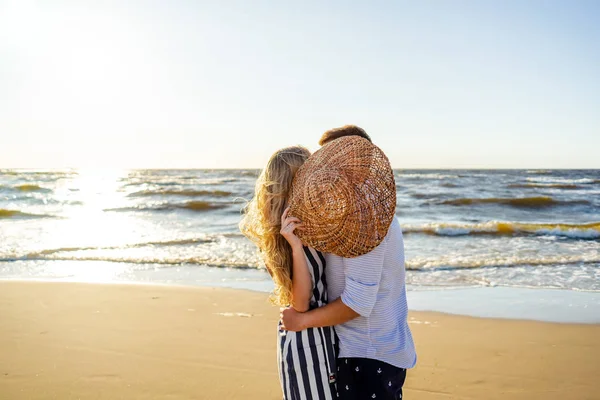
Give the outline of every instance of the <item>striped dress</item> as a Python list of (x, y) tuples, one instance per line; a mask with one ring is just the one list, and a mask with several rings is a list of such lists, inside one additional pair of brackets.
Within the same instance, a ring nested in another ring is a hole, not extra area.
[[(335, 377), (335, 333), (333, 327), (311, 328), (298, 332), (284, 331), (279, 325), (278, 334), (278, 365), (284, 400), (311, 400), (332, 399), (336, 398)], [(321, 253), (309, 247), (304, 247), (308, 265), (313, 281), (313, 291), (310, 302), (310, 308), (313, 309), (327, 304), (327, 288), (325, 274), (325, 259)]]

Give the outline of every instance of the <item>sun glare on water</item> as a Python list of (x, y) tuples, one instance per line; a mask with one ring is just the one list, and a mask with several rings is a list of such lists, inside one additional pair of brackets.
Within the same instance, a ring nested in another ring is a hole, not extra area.
[[(121, 247), (139, 242), (144, 236), (152, 234), (143, 221), (132, 216), (118, 211), (127, 195), (123, 190), (128, 174), (127, 170), (84, 169), (71, 179), (67, 179), (57, 190), (57, 196), (74, 204), (66, 214), (62, 214), (60, 218), (53, 222), (54, 228), (47, 230), (53, 234), (43, 236), (38, 243), (40, 249), (58, 250), (63, 249), (70, 259), (76, 259), (80, 256), (87, 260), (93, 259), (95, 253), (100, 254), (104, 249)], [(122, 268), (119, 264), (112, 264), (103, 262), (103, 266), (95, 265), (86, 267), (79, 263), (67, 262), (61, 268), (65, 269), (64, 273), (85, 281), (103, 281), (109, 279), (112, 274), (120, 272)], [(62, 254), (56, 251), (56, 255)], [(82, 251), (73, 250), (77, 248)]]

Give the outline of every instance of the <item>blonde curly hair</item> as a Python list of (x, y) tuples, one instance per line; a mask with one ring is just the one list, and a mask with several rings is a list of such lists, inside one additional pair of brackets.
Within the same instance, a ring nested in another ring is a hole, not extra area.
[(286, 207), (290, 190), (295, 173), (310, 155), (310, 151), (303, 146), (293, 146), (278, 150), (273, 154), (257, 179), (254, 196), (244, 209), (244, 216), (239, 225), (241, 233), (255, 243), (259, 249), (265, 265), (275, 284), (275, 288), (271, 299), (273, 303), (284, 307), (291, 303), (292, 291), (292, 250), (286, 239), (280, 234), (281, 226), (281, 217)]

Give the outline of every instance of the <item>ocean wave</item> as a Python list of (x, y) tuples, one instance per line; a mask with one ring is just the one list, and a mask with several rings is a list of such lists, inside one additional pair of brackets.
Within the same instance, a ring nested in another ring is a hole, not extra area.
[(428, 173), (409, 173), (407, 174), (399, 173), (395, 176), (400, 179), (404, 178), (407, 179), (433, 179), (437, 180), (448, 179), (456, 179), (460, 178), (459, 175), (450, 174)]
[(448, 182), (444, 182), (440, 184), (440, 186), (448, 188), (456, 188), (460, 186), (454, 183)]
[(219, 209), (226, 207), (225, 204), (216, 203), (212, 203), (204, 201), (191, 201), (181, 205), (174, 205), (175, 208), (183, 209), (195, 211), (205, 211)]
[(51, 189), (44, 188), (38, 185), (32, 184), (24, 184), (13, 187), (15, 190), (23, 192), (51, 192)]
[(217, 185), (219, 184), (237, 182), (238, 180), (237, 178), (231, 177), (224, 177), (222, 178), (204, 178), (198, 179), (193, 183), (203, 185), (201, 184), (210, 185)]
[(186, 210), (200, 212), (221, 209), (227, 207), (227, 204), (219, 203), (213, 203), (205, 201), (190, 201), (182, 204), (174, 204), (170, 203), (155, 205), (146, 205), (130, 207), (124, 207), (104, 209), (103, 211), (110, 212), (126, 212), (149, 211), (163, 211)]
[(204, 196), (219, 197), (227, 197), (233, 195), (233, 193), (228, 191), (216, 190), (193, 190), (148, 190), (136, 192), (129, 194), (128, 197), (140, 197), (163, 196), (171, 196), (194, 197)]
[(539, 196), (537, 197), (509, 198), (461, 198), (443, 201), (439, 203), (444, 205), (463, 206), (485, 204), (496, 204), (505, 205), (522, 208), (542, 208), (563, 205), (589, 205), (592, 203), (587, 200), (557, 200), (551, 197), (545, 196)]
[(544, 266), (584, 264), (593, 264), (600, 263), (600, 254), (589, 254), (587, 255), (557, 256), (539, 257), (501, 257), (493, 257), (466, 259), (455, 259), (448, 257), (437, 258), (433, 259), (416, 257), (407, 261), (406, 266), (407, 270), (420, 271), (443, 270), (449, 270), (472, 269), (483, 268), (506, 267), (504, 268), (527, 266)]
[[(474, 270), (482, 268), (496, 268), (531, 267), (542, 266), (546, 267), (591, 264), (600, 264), (600, 254), (591, 253), (582, 255), (568, 255), (539, 257), (499, 256), (495, 257), (490, 255), (478, 258), (437, 257), (439, 258), (414, 257), (406, 261), (406, 269), (415, 272), (450, 271), (455, 270)], [(264, 268), (257, 260), (250, 257), (238, 258), (231, 258), (215, 256), (211, 257), (175, 255), (170, 255), (162, 257), (150, 254), (143, 256), (136, 254), (91, 254), (72, 252), (62, 252), (49, 254), (35, 253), (25, 257), (3, 258), (0, 261), (6, 262), (15, 261), (96, 261), (135, 264), (154, 264), (166, 266), (177, 266), (181, 265), (247, 269), (260, 269)]]
[(170, 180), (156, 181), (148, 180), (128, 179), (124, 179), (119, 182), (124, 182), (122, 185), (123, 188), (127, 187), (136, 186), (145, 186), (149, 185), (164, 186), (175, 186), (185, 184), (185, 183), (175, 180)]
[(30, 170), (12, 169), (4, 170), (0, 170), (0, 175), (17, 176), (21, 175), (22, 176), (49, 176), (47, 175), (54, 176), (75, 176), (79, 174), (79, 173), (75, 171), (55, 170)]
[(532, 235), (565, 237), (575, 239), (596, 239), (600, 238), (600, 222), (581, 224), (538, 223), (504, 222), (493, 221), (485, 223), (472, 224), (433, 223), (422, 225), (403, 225), (403, 232), (408, 234), (413, 233), (420, 233), (439, 236), (493, 235), (501, 236), (508, 235)]
[(240, 175), (245, 176), (253, 177), (257, 177), (260, 175), (261, 171), (259, 170), (242, 170), (241, 172), (240, 170)]
[(553, 177), (530, 177), (525, 179), (530, 182), (536, 183), (567, 184), (577, 184), (584, 185), (595, 184), (600, 183), (600, 179), (588, 178), (581, 178), (573, 179)]
[(210, 243), (214, 242), (215, 238), (205, 237), (199, 238), (177, 239), (172, 240), (162, 241), (154, 241), (134, 244), (129, 246), (130, 247), (158, 246), (171, 246), (192, 245)]
[(14, 257), (12, 258), (29, 259), (38, 259), (50, 255), (58, 253), (78, 252), (85, 251), (111, 250), (146, 247), (165, 246), (179, 246), (203, 244), (214, 242), (215, 238), (206, 237), (179, 239), (163, 241), (155, 241), (127, 244), (120, 246), (95, 246), (73, 247), (67, 247), (51, 249), (47, 249), (25, 255), (24, 257)]
[(191, 265), (225, 268), (248, 269), (261, 269), (261, 267), (251, 264), (250, 260), (229, 260), (212, 258), (196, 257), (178, 257), (176, 256), (168, 258), (154, 257), (116, 256), (102, 255), (70, 255), (66, 254), (60, 255), (47, 255), (39, 254), (37, 255), (32, 255), (26, 258), (0, 258), (2, 262), (22, 260), (39, 261), (47, 260), (48, 261), (96, 261), (135, 264), (155, 264), (168, 266)]
[(4, 209), (0, 209), (0, 219), (17, 218), (27, 219), (28, 218), (58, 218), (54, 215), (42, 214), (37, 214), (27, 213), (17, 210)]
[(170, 186), (185, 185), (208, 185), (206, 186), (218, 185), (236, 182), (239, 180), (233, 177), (213, 178), (206, 178), (195, 176), (172, 177), (168, 176), (148, 176), (146, 177), (130, 177), (121, 179), (120, 182), (123, 187), (152, 185), (172, 187)]
[(425, 199), (434, 198), (438, 196), (428, 193), (411, 193), (410, 196), (417, 199)]
[(27, 197), (32, 195), (30, 194), (41, 193), (47, 193), (52, 192), (52, 189), (42, 187), (38, 185), (34, 184), (20, 184), (22, 185), (10, 186), (4, 185), (0, 185), (0, 192), (15, 194), (21, 197)]
[(529, 183), (527, 184), (512, 184), (508, 185), (508, 188), (527, 188), (550, 189), (568, 189), (566, 190), (581, 189), (585, 186), (574, 184), (543, 183)]
[(220, 235), (227, 238), (243, 238), (246, 236), (240, 232), (227, 232), (229, 233), (224, 233)]

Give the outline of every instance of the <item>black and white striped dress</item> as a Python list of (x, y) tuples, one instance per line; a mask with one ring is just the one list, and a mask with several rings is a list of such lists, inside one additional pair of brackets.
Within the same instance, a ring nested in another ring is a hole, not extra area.
[[(278, 350), (278, 364), (284, 400), (311, 400), (332, 399), (336, 398), (335, 377), (335, 333), (333, 327), (311, 328), (299, 332), (283, 331), (279, 325), (278, 336), (279, 343)], [(327, 288), (325, 274), (325, 259), (321, 253), (309, 247), (304, 247), (308, 265), (313, 281), (313, 291), (310, 303), (311, 309), (327, 304)]]

